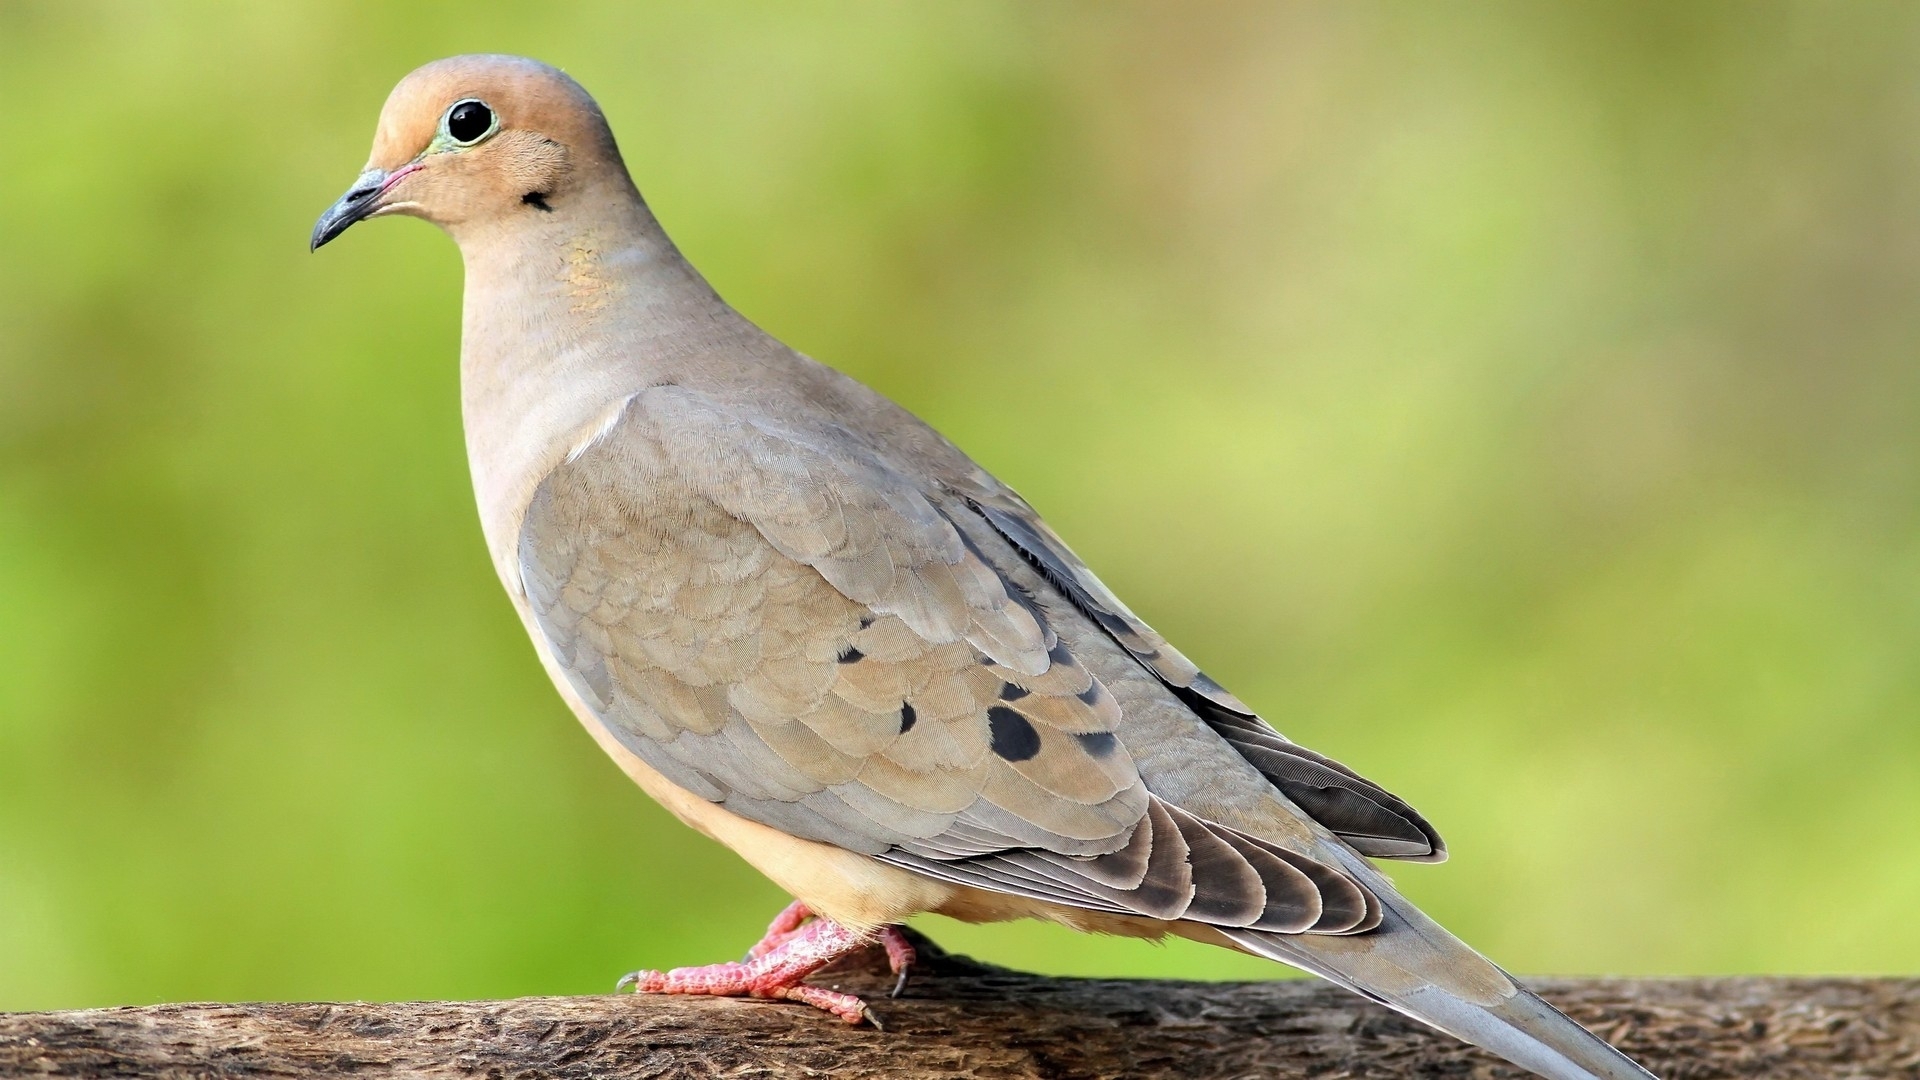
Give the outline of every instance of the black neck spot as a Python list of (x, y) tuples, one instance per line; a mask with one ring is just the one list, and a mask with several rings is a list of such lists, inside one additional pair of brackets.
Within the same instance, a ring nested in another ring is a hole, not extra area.
[(541, 211), (552, 212), (553, 208), (546, 200), (546, 193), (536, 191), (526, 193), (522, 198), (523, 203), (533, 206)]

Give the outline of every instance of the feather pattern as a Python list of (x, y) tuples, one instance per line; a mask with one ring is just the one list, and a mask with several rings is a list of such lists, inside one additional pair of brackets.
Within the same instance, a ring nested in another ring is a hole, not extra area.
[(1360, 851), (1369, 856), (1428, 862), (1444, 861), (1447, 849), (1436, 831), (1408, 804), (1336, 762), (1287, 740), (1128, 610), (1024, 501), (1008, 494), (970, 499), (968, 504), (1032, 562), (1051, 583), (1230, 743), (1299, 808)]
[(1288, 933), (1354, 933), (1377, 922), (1378, 904), (1343, 870), (1152, 793), (1129, 749), (1124, 705), (1080, 654), (1095, 656), (1112, 679), (1109, 636), (1159, 679), (1167, 707), (1193, 717), (1170, 679), (1211, 692), (1201, 675), (1083, 575), (1063, 590), (1048, 565), (1073, 566), (1056, 541), (1037, 575), (1020, 540), (1046, 535), (1003, 511), (982, 529), (980, 504), (906, 481), (843, 429), (825, 433), (788, 430), (675, 385), (631, 394), (616, 419), (536, 488), (519, 541), (521, 580), (535, 620), (574, 687), (616, 738), (673, 781), (749, 819), (948, 881), (1101, 912)]

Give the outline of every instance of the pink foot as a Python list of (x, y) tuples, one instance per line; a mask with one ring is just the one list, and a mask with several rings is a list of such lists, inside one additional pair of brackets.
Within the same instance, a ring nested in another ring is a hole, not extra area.
[(804, 902), (796, 900), (780, 912), (771, 923), (762, 938), (748, 951), (746, 959), (751, 960), (769, 953), (798, 930), (813, 914)]
[[(795, 935), (815, 915), (803, 902), (796, 900), (775, 917), (762, 939), (747, 952), (746, 961), (752, 961), (770, 953)], [(878, 943), (885, 949), (890, 970), (898, 977), (888, 996), (897, 998), (905, 986), (911, 969), (917, 958), (913, 947), (898, 927), (888, 926), (877, 931)]]
[[(631, 984), (636, 992), (750, 997), (799, 1001), (821, 1009), (852, 1025), (866, 1021), (881, 1026), (864, 1002), (856, 996), (802, 983), (807, 976), (847, 955), (874, 944), (872, 940), (827, 919), (816, 918), (800, 925), (811, 913), (797, 903), (784, 911), (746, 961), (660, 971), (636, 971), (622, 978), (615, 989), (622, 989)], [(895, 929), (880, 935), (892, 963), (898, 954), (911, 964), (912, 950)]]
[(889, 998), (897, 998), (905, 987), (912, 967), (917, 959), (915, 949), (898, 926), (885, 926), (878, 931), (879, 940), (886, 953), (890, 969), (896, 976), (896, 980), (889, 993)]

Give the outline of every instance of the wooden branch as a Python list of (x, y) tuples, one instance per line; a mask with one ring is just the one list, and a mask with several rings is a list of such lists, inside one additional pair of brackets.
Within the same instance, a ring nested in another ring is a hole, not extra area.
[[(815, 979), (869, 995), (887, 1030), (848, 1028), (804, 1006), (725, 999), (604, 996), (464, 1003), (171, 1005), (45, 1013), (0, 1014), (0, 1076), (192, 1077), (627, 1078), (1047, 1078), (1435, 1078), (1488, 1080), (1528, 1075), (1317, 980), (1232, 984), (1046, 978), (981, 965), (918, 940), (924, 960), (905, 996), (888, 1002), (885, 973), (864, 964)], [(1535, 985), (1549, 999), (1669, 1080), (1751, 1077), (1781, 1080), (1920, 1077), (1920, 980), (1739, 978), (1698, 980), (1541, 980)]]

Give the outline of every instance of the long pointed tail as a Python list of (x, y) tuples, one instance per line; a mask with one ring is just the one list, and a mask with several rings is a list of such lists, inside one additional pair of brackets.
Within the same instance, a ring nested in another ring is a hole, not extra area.
[(1242, 949), (1304, 969), (1553, 1080), (1657, 1080), (1654, 1075), (1519, 984), (1394, 892), (1384, 877), (1356, 856), (1347, 860), (1349, 869), (1377, 893), (1386, 910), (1379, 928), (1354, 936), (1285, 935), (1223, 928), (1221, 932)]

